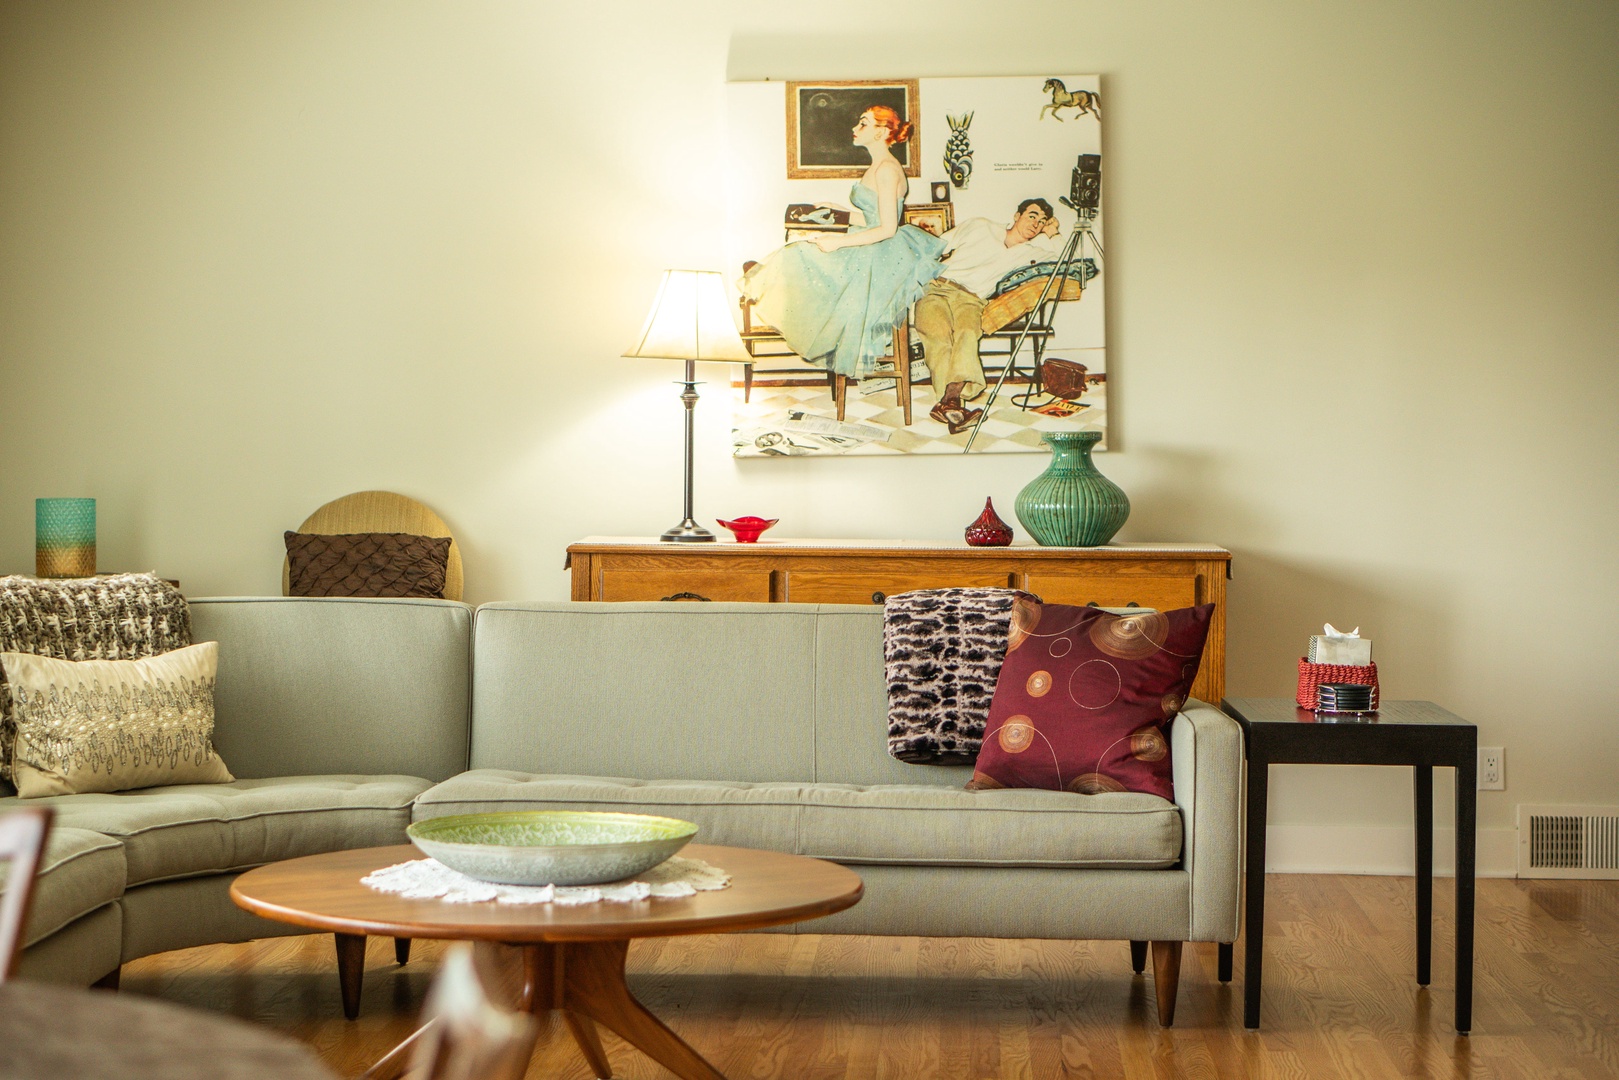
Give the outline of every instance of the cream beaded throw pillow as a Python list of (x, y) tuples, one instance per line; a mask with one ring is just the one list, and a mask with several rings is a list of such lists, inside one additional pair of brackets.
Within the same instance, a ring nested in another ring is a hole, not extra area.
[(0, 653), (12, 700), (17, 735), (13, 754), (13, 780), (23, 798), (95, 792), (112, 792), (171, 784), (231, 782), (233, 777), (212, 746), (218, 643), (205, 642), (145, 659), (68, 661), (17, 652)]

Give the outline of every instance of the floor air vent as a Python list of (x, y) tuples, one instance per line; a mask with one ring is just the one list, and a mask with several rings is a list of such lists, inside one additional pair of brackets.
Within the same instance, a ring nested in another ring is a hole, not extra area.
[(1619, 807), (1573, 806), (1522, 806), (1518, 806), (1518, 877), (1530, 878), (1619, 879)]

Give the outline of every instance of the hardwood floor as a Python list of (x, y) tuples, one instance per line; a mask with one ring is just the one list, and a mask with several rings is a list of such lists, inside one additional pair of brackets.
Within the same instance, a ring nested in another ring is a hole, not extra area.
[[(1277, 875), (1268, 879), (1264, 1027), (1254, 1034), (1241, 1028), (1242, 949), (1232, 984), (1218, 983), (1213, 945), (1185, 948), (1175, 1027), (1156, 1024), (1150, 975), (1133, 976), (1127, 943), (754, 934), (639, 941), (630, 950), (630, 986), (655, 1012), (733, 1080), (910, 1078), (1189, 1077), (1365, 1078), (1452, 1077), (1510, 1080), (1619, 1078), (1619, 882), (1479, 881), (1474, 1031), (1461, 1038), (1452, 1029), (1450, 880), (1436, 882), (1434, 986), (1424, 991), (1414, 984), (1414, 888), (1409, 878)], [(123, 992), (150, 994), (263, 1022), (307, 1041), (344, 1076), (354, 1076), (410, 1031), (442, 946), (418, 941), (408, 966), (395, 967), (391, 940), (371, 939), (362, 1017), (343, 1021), (330, 935), (200, 948), (146, 958), (124, 968)], [(528, 1078), (582, 1080), (589, 1075), (559, 1020), (543, 1032)], [(664, 1078), (670, 1075), (604, 1030), (606, 1049), (620, 1079)]]

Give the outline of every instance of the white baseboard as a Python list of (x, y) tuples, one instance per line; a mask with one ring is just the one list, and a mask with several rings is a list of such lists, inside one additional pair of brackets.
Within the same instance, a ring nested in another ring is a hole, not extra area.
[[(1356, 826), (1270, 825), (1266, 832), (1266, 872), (1409, 876), (1415, 873), (1414, 833), (1411, 828)], [(1517, 869), (1517, 830), (1509, 828), (1478, 829), (1476, 849), (1476, 877), (1515, 877)], [(1434, 873), (1439, 876), (1454, 876), (1454, 829), (1437, 828), (1434, 839)]]

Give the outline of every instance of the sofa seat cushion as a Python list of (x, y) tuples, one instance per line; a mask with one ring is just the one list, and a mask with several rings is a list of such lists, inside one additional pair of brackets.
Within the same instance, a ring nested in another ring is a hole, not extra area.
[(1088, 796), (1031, 789), (973, 792), (927, 786), (661, 781), (529, 773), (487, 769), (472, 771), (433, 787), (416, 801), (415, 819), (499, 810), (559, 809), (643, 812), (691, 820), (700, 826), (698, 842), (766, 848), (857, 864), (1155, 869), (1173, 866), (1181, 859), (1182, 823), (1178, 807), (1160, 797), (1131, 793)]
[[(82, 916), (121, 897), (125, 889), (126, 867), (122, 845), (117, 839), (84, 829), (56, 826), (51, 831), (37, 872), (35, 889), (23, 941), (24, 947), (40, 941)], [(16, 798), (0, 799), (0, 815), (20, 803)], [(9, 877), (10, 863), (0, 863), (0, 892)]]
[(636, 780), (482, 769), (471, 771), (434, 786), (416, 800), (414, 820), (422, 820), (450, 815), (509, 810), (588, 810), (653, 814), (691, 821), (699, 826), (698, 842), (794, 852), (801, 785), (792, 783), (756, 784), (699, 780), (649, 782)]
[(427, 780), (404, 776), (322, 775), (234, 781), (230, 784), (179, 785), (116, 793), (59, 796), (29, 801), (55, 807), (57, 827), (94, 830), (121, 842), (127, 867), (127, 888), (155, 881), (243, 870), (279, 860), (329, 851), (405, 842), (412, 800), (431, 785)]

